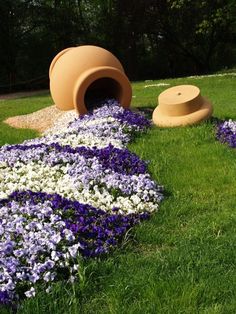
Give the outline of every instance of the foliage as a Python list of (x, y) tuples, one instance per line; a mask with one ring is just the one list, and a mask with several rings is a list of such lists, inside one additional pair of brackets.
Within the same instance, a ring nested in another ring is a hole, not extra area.
[(48, 69), (53, 56), (58, 52), (66, 47), (84, 44), (93, 44), (102, 46), (112, 51), (122, 62), (131, 79), (152, 78), (201, 73), (230, 66), (235, 64), (235, 37), (236, 33), (235, 14), (236, 10), (235, 0), (203, 0), (199, 1), (181, 0), (163, 0), (159, 1), (149, 0), (132, 0), (128, 1), (112, 0), (101, 1), (97, 0), (33, 0), (8, 0), (0, 2), (0, 59), (2, 66), (0, 76), (0, 91), (38, 88), (48, 86)]

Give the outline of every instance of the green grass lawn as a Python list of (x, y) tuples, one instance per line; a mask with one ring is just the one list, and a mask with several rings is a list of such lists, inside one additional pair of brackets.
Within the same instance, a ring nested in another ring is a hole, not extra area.
[(53, 104), (51, 97), (45, 93), (45, 95), (35, 96), (30, 97), (26, 98), (22, 98), (9, 100), (0, 100), (0, 146), (6, 143), (11, 144), (15, 143), (19, 143), (26, 139), (34, 138), (34, 137), (38, 136), (38, 132), (34, 130), (26, 129), (15, 129), (2, 122), (7, 118), (12, 116), (23, 115), (29, 113), (35, 112), (35, 111), (46, 107)]
[[(149, 169), (156, 181), (164, 185), (166, 197), (159, 210), (152, 218), (134, 229), (132, 236), (128, 237), (123, 246), (107, 257), (100, 260), (83, 261), (79, 276), (79, 282), (74, 285), (56, 284), (51, 294), (47, 294), (42, 290), (36, 298), (25, 301), (18, 313), (56, 313), (115, 313), (119, 314), (128, 313), (138, 314), (142, 313), (236, 313), (236, 199), (235, 195), (236, 179), (236, 151), (216, 141), (213, 123), (208, 122), (192, 127), (161, 129), (153, 127), (145, 134), (140, 136), (128, 147), (143, 159), (150, 160)], [(214, 105), (214, 117), (236, 119), (236, 76), (225, 76), (223, 77), (195, 78), (186, 78), (148, 82), (138, 82), (133, 84), (133, 106), (154, 110), (160, 92), (169, 87), (181, 84), (193, 84), (199, 86), (203, 95), (208, 97)], [(34, 97), (0, 102), (0, 114), (1, 120), (6, 117), (31, 112), (51, 104), (50, 98), (46, 95), (42, 97)], [(0, 123), (1, 144), (19, 142), (24, 139), (36, 136), (35, 132), (28, 130), (17, 130)], [(161, 82), (169, 83), (170, 86), (144, 88), (144, 85), (153, 84)]]

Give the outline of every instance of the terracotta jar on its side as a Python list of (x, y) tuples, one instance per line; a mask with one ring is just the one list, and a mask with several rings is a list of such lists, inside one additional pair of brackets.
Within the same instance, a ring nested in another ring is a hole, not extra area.
[(50, 89), (52, 97), (57, 107), (62, 110), (69, 110), (75, 108), (79, 114), (86, 114), (96, 101), (103, 100), (106, 98), (116, 98), (124, 108), (128, 108), (130, 106), (132, 95), (132, 89), (129, 80), (125, 74), (122, 66), (118, 59), (110, 52), (100, 47), (87, 45), (85, 46), (73, 47), (65, 49), (56, 55), (51, 64), (49, 69), (50, 85)]

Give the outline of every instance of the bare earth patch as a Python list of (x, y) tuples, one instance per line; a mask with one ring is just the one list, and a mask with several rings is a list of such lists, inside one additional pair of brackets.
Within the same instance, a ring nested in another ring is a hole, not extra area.
[(41, 133), (50, 128), (54, 125), (55, 121), (62, 117), (63, 115), (67, 113), (67, 111), (62, 111), (58, 109), (57, 109), (55, 105), (53, 105), (42, 109), (30, 114), (23, 115), (12, 117), (7, 118), (4, 122), (12, 127), (19, 128), (27, 128), (34, 129), (40, 132)]

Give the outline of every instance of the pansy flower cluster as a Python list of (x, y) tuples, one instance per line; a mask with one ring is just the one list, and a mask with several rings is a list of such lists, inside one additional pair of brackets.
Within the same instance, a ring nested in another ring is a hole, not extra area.
[(230, 120), (222, 122), (219, 123), (217, 127), (217, 138), (220, 142), (225, 143), (226, 143), (231, 147), (235, 148), (236, 146), (236, 121), (234, 121), (230, 119)]
[(141, 160), (126, 148), (134, 133), (145, 130), (150, 124), (148, 120), (140, 114), (124, 109), (114, 100), (108, 100), (103, 105), (87, 115), (77, 117), (70, 113), (62, 123), (58, 122), (44, 136), (15, 145), (6, 145), (0, 148), (0, 303), (7, 303), (14, 302), (23, 296), (30, 297), (34, 296), (37, 291), (36, 284), (43, 283), (48, 291), (52, 282), (60, 278), (61, 274), (74, 281), (80, 266), (79, 261), (81, 257), (95, 257), (107, 253), (117, 246), (130, 228), (149, 216), (151, 212), (156, 211), (163, 197), (162, 192), (163, 188), (153, 181), (147, 171), (147, 163)]

